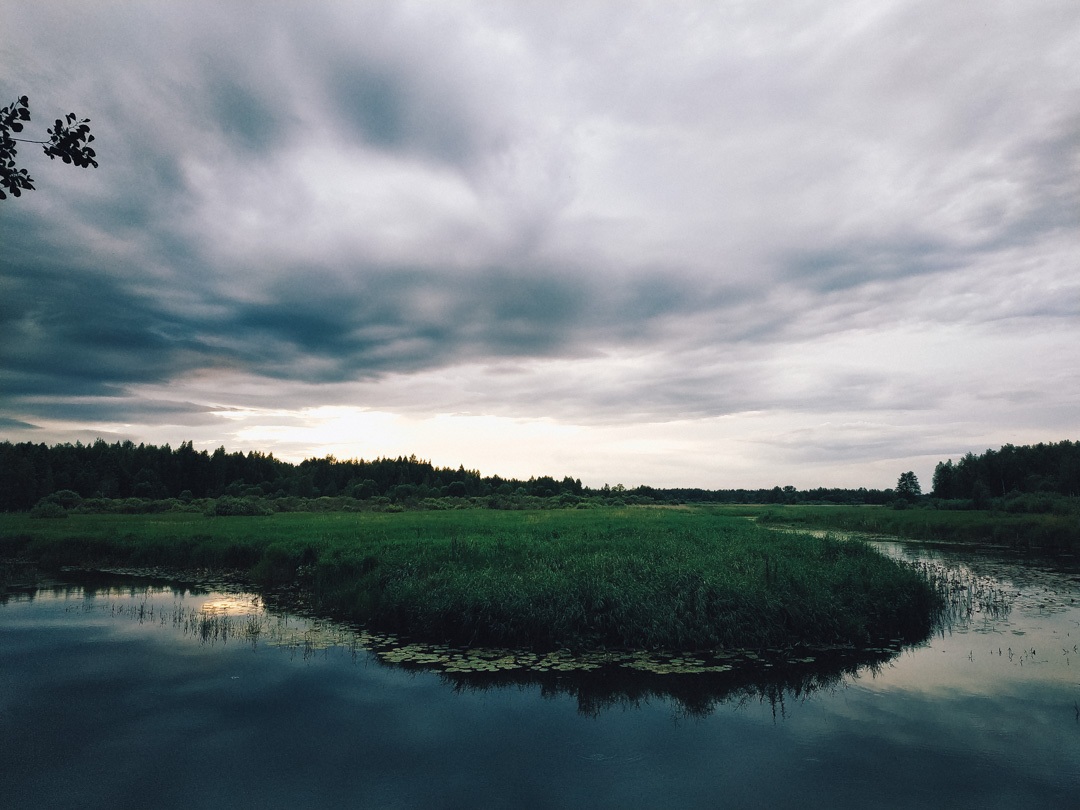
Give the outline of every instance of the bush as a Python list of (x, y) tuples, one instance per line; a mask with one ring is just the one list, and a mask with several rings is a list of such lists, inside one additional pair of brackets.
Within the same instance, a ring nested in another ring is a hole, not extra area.
[(102, 498), (85, 499), (72, 511), (77, 514), (108, 514), (116, 511), (113, 507), (113, 500)]
[(969, 511), (975, 508), (974, 502), (970, 499), (935, 499), (931, 500), (937, 510), (952, 511)]
[(46, 498), (41, 500), (30, 510), (29, 515), (31, 518), (44, 519), (64, 519), (68, 517), (68, 514), (60, 504), (52, 500)]
[(207, 516), (263, 516), (268, 515), (272, 512), (261, 501), (251, 498), (241, 498), (230, 496), (221, 496), (206, 511)]
[(1026, 494), (1012, 493), (1004, 505), (1005, 511), (1012, 513), (1023, 513), (1044, 514), (1052, 512), (1055, 499), (1045, 494)]
[(77, 506), (82, 500), (81, 496), (75, 491), (68, 489), (64, 489), (53, 493), (52, 495), (48, 496), (48, 500), (56, 502), (64, 509), (70, 509)]

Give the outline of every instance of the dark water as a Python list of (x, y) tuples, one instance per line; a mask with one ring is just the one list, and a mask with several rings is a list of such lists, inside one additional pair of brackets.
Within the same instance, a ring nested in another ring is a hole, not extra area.
[(759, 807), (1080, 807), (1080, 575), (1069, 560), (1029, 562), (990, 552), (920, 551), (887, 543), (889, 553), (916, 558), (949, 586), (953, 609), (941, 631), (921, 646), (867, 651), (856, 659), (823, 650), (764, 657), (588, 661), (516, 658), (503, 650), (480, 658), (461, 651), (421, 648), (270, 610), (253, 594), (206, 592), (133, 579), (123, 587), (70, 583), (10, 597), (0, 608), (0, 806), (7, 807)]

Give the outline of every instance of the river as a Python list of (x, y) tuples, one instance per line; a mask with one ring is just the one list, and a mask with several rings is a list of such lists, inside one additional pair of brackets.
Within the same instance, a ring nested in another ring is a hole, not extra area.
[(236, 587), (201, 587), (129, 577), (104, 579), (77, 576), (9, 595), (0, 606), (0, 805), (7, 807), (361, 807), (384, 808), (523, 807), (543, 808), (890, 807), (1064, 808), (1080, 806), (1080, 569), (1073, 558), (1024, 559), (999, 549), (949, 548), (880, 541), (881, 550), (927, 568), (947, 588), (952, 606), (931, 638), (916, 646), (888, 645), (860, 652), (818, 650), (712, 656), (530, 656), (509, 651), (471, 651), (416, 645), (299, 615)]

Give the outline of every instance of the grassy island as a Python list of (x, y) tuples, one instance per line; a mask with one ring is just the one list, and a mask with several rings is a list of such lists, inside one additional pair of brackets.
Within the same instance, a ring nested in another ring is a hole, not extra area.
[(318, 612), (427, 640), (546, 649), (707, 649), (871, 642), (881, 639), (918, 639), (929, 631), (937, 604), (934, 591), (921, 575), (857, 542), (770, 531), (711, 509), (615, 508), (532, 512), (480, 510), (386, 514), (288, 513), (250, 517), (217, 517), (188, 513), (145, 515), (72, 515), (64, 520), (36, 520), (25, 514), (0, 514), (0, 557), (33, 561), (43, 567), (159, 567), (240, 571), (262, 587), (290, 585)]

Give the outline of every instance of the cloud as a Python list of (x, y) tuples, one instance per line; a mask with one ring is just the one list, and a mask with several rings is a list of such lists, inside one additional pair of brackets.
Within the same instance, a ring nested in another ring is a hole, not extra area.
[[(20, 150), (40, 189), (0, 211), (0, 405), (6, 425), (61, 438), (90, 426), (184, 439), (185, 429), (211, 440), (217, 413), (281, 402), (277, 419), (318, 407), (359, 407), (425, 419), (448, 413), (529, 422), (547, 419), (593, 431), (690, 423), (728, 418), (776, 434), (768, 463), (815, 471), (875, 452), (940, 452), (945, 424), (960, 449), (1035, 435), (1054, 441), (1080, 428), (1068, 407), (1080, 390), (1070, 360), (1080, 321), (1075, 264), (1080, 217), (1080, 81), (1073, 51), (1080, 15), (1066, 6), (945, 8), (929, 3), (789, 4), (765, 10), (700, 3), (671, 7), (594, 3), (553, 16), (542, 4), (338, 4), (260, 9), (212, 4), (103, 6), (87, 17), (70, 4), (15, 2), (4, 13), (23, 38), (0, 51), (0, 94), (30, 94), (35, 126), (68, 109), (91, 116), (102, 168), (83, 173)], [(711, 470), (676, 438), (666, 453), (646, 454), (659, 469)], [(812, 436), (811, 451), (796, 451), (799, 436)]]
[(29, 430), (37, 429), (37, 426), (15, 419), (7, 417), (0, 417), (0, 428), (6, 429)]

